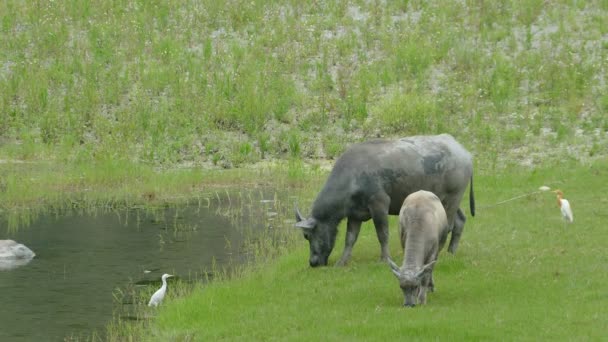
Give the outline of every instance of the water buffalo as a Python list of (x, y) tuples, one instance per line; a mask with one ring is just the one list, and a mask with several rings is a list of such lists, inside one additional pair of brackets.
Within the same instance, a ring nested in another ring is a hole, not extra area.
[(470, 212), (474, 216), (474, 204), (472, 174), (472, 156), (453, 137), (447, 134), (432, 136), (416, 136), (393, 140), (374, 140), (353, 145), (338, 158), (323, 188), (314, 201), (310, 218), (304, 218), (296, 206), (296, 227), (301, 228), (310, 246), (310, 257), (309, 262), (312, 267), (327, 265), (328, 258), (334, 247), (338, 225), (343, 218), (347, 217), (347, 230), (344, 251), (337, 265), (345, 265), (350, 258), (353, 246), (357, 239), (362, 222), (373, 219), (381, 249), (381, 258), (387, 261), (389, 256), (388, 241), (388, 215), (397, 215), (405, 198), (410, 194), (419, 190), (431, 191), (439, 197), (447, 213), (449, 228), (452, 233), (449, 249), (450, 253), (455, 253), (464, 226), (465, 216), (458, 207), (470, 180)]
[(434, 291), (434, 285), (432, 272), (438, 256), (439, 251), (443, 248), (449, 232), (447, 216), (441, 202), (437, 196), (431, 192), (420, 190), (409, 195), (404, 202), (399, 215), (401, 246), (405, 249), (402, 267), (397, 266), (393, 261), (389, 259), (389, 264), (393, 272), (398, 279), (404, 296), (404, 305), (412, 307), (418, 304), (425, 304), (427, 290)]

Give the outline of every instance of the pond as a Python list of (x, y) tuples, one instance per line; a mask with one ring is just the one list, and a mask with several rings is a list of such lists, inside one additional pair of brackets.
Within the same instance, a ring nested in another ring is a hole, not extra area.
[[(66, 337), (87, 337), (93, 331), (103, 334), (106, 325), (111, 321), (118, 305), (143, 305), (147, 303), (121, 303), (115, 293), (122, 293), (121, 289), (137, 287), (136, 284), (147, 284), (150, 294), (157, 288), (162, 274), (169, 273), (184, 281), (199, 281), (215, 265), (220, 267), (245, 261), (248, 257), (246, 241), (272, 227), (274, 221), (279, 219), (275, 192), (259, 190), (244, 196), (232, 196), (227, 192), (193, 204), (174, 208), (115, 210), (88, 210), (85, 214), (72, 211), (42, 215), (29, 226), (15, 231), (2, 222), (0, 228), (0, 239), (12, 239), (26, 245), (36, 253), (36, 258), (26, 265), (7, 271), (0, 271), (0, 290), (2, 298), (0, 341), (62, 340)], [(172, 290), (170, 281), (168, 293)]]

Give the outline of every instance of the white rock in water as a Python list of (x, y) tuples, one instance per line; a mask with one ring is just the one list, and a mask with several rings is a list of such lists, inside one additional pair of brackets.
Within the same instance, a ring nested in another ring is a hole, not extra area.
[(7, 259), (31, 259), (35, 257), (35, 253), (24, 245), (16, 242), (12, 240), (0, 240), (0, 259), (6, 260)]
[(34, 252), (24, 245), (16, 242), (12, 240), (0, 240), (0, 271), (13, 269), (24, 265), (30, 262), (35, 256)]

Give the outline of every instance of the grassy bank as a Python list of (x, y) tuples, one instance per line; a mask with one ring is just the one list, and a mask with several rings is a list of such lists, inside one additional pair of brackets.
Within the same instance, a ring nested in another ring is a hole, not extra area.
[[(307, 265), (308, 249), (304, 238), (297, 239), (292, 251), (274, 262), (258, 264), (231, 281), (219, 281), (194, 289), (191, 295), (179, 299), (172, 298), (156, 312), (155, 320), (127, 329), (113, 330), (110, 336), (117, 340), (182, 341), (227, 340), (366, 340), (410, 338), (416, 340), (594, 340), (603, 338), (607, 319), (604, 313), (607, 301), (602, 289), (608, 278), (603, 242), (606, 219), (601, 207), (608, 199), (601, 190), (608, 175), (607, 162), (598, 162), (591, 166), (573, 166), (524, 172), (516, 169), (476, 177), (478, 214), (467, 221), (464, 238), (456, 257), (442, 251), (435, 273), (436, 292), (429, 295), (428, 306), (411, 309), (401, 307), (403, 298), (397, 282), (387, 265), (378, 262), (379, 246), (372, 225), (367, 223), (356, 246), (351, 264), (343, 268), (332, 267), (313, 269)], [(564, 227), (553, 193), (538, 193), (498, 205), (500, 201), (536, 191), (543, 184), (564, 189), (573, 206), (575, 219), (573, 224)], [(335, 262), (342, 248), (343, 227), (330, 262)], [(401, 257), (398, 240), (393, 238), (390, 246), (394, 257)], [(392, 217), (391, 234), (395, 237), (397, 221)]]
[(299, 187), (305, 177), (315, 179), (323, 175), (320, 164), (305, 165), (298, 160), (275, 163), (259, 164), (254, 168), (223, 170), (211, 170), (199, 168), (159, 169), (150, 166), (122, 160), (92, 163), (59, 164), (51, 162), (23, 163), (0, 163), (0, 220), (8, 221), (9, 228), (15, 229), (27, 225), (42, 213), (52, 211), (61, 211), (67, 209), (76, 209), (82, 211), (101, 209), (112, 209), (185, 203), (215, 197), (214, 193), (223, 189), (237, 187), (251, 189), (260, 187), (273, 188), (281, 191), (287, 187)]

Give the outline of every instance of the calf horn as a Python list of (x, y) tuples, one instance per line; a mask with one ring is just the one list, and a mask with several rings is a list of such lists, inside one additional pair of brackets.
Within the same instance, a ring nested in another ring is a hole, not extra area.
[(388, 262), (391, 269), (394, 274), (395, 274), (398, 278), (401, 273), (401, 271), (398, 265), (393, 261), (389, 258), (388, 257)]
[(422, 267), (422, 268), (416, 275), (417, 278), (421, 278), (424, 274), (426, 272), (435, 264), (437, 260), (434, 260), (427, 264)]

